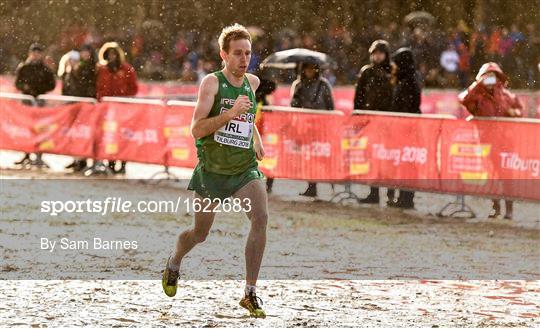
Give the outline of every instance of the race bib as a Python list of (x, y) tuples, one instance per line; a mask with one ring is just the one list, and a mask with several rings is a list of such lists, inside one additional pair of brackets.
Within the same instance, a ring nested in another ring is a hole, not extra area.
[[(220, 144), (249, 149), (253, 131), (254, 114), (248, 113), (244, 113), (228, 122), (228, 123), (219, 129), (214, 134), (214, 140)], [(221, 113), (225, 112), (228, 110), (221, 107)]]

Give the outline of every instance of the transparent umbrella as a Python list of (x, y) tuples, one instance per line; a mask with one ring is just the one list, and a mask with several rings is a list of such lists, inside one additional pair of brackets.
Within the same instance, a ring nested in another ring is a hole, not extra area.
[(267, 57), (261, 64), (261, 68), (270, 68), (289, 69), (296, 68), (299, 63), (308, 64), (315, 64), (321, 67), (325, 67), (330, 65), (334, 62), (327, 54), (303, 48), (295, 48), (277, 52)]

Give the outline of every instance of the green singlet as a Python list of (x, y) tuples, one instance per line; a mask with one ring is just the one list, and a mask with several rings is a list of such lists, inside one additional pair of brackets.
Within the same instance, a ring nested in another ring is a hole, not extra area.
[(218, 198), (222, 200), (231, 196), (251, 180), (265, 178), (259, 170), (253, 145), (254, 126), (256, 109), (256, 100), (255, 95), (246, 76), (241, 87), (235, 87), (228, 81), (222, 71), (212, 73), (218, 78), (219, 89), (208, 117), (214, 117), (232, 108), (236, 99), (240, 95), (247, 95), (254, 106), (247, 112), (235, 118), (212, 134), (196, 140), (197, 153), (199, 162), (193, 173), (188, 189), (196, 191), (202, 198)]

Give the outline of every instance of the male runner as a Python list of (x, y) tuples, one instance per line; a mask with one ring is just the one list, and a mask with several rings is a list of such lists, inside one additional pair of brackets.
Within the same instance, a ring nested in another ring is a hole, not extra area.
[[(259, 78), (246, 72), (251, 56), (251, 37), (245, 27), (236, 24), (223, 29), (219, 38), (220, 55), (224, 63), (224, 69), (206, 76), (201, 83), (191, 126), (191, 133), (196, 140), (199, 162), (193, 173), (188, 189), (195, 191), (195, 199), (200, 200), (203, 205), (208, 205), (210, 199), (218, 198), (222, 200), (231, 196), (243, 201), (249, 198), (249, 207), (245, 207), (247, 216), (252, 223), (245, 249), (246, 271), (246, 283), (245, 294), (239, 304), (248, 310), (251, 316), (265, 318), (265, 313), (259, 304), (255, 289), (266, 241), (267, 209), (267, 194), (263, 180), (264, 176), (258, 169), (257, 160), (263, 159), (264, 151), (260, 136), (254, 124), (256, 109), (255, 92), (259, 85)], [(213, 224), (215, 212), (195, 212), (194, 227), (181, 233), (177, 239), (176, 248), (169, 258), (163, 275), (162, 284), (165, 293), (171, 297), (176, 294), (180, 265), (183, 258), (195, 245), (204, 242)], [(217, 201), (211, 205), (212, 209), (218, 205)]]

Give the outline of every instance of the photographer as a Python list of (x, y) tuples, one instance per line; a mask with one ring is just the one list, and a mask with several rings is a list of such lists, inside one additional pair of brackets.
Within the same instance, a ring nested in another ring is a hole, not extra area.
[[(459, 99), (462, 105), (474, 116), (487, 117), (522, 117), (523, 107), (517, 97), (506, 88), (508, 79), (499, 66), (495, 62), (484, 63), (476, 77), (476, 81), (472, 83), (470, 87), (459, 95)], [(501, 214), (500, 200), (493, 199), (493, 208), (489, 218), (498, 218)], [(505, 201), (506, 209), (505, 219), (511, 220), (513, 216), (513, 203), (510, 199)]]

